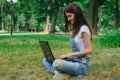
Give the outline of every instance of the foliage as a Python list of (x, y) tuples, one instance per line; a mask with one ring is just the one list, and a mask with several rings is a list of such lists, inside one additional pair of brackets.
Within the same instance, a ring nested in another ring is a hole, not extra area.
[(87, 9), (89, 0), (81, 0), (79, 1), (74, 1), (74, 3), (78, 4), (85, 13), (87, 15), (88, 10)]
[(18, 27), (24, 27), (26, 22), (25, 19), (26, 21), (26, 19), (23, 13), (21, 14), (19, 14), (17, 22)]
[[(111, 0), (105, 0), (105, 2), (104, 1), (102, 2), (103, 3), (102, 6), (99, 7), (99, 11), (103, 10), (103, 15), (102, 15), (102, 19), (101, 19), (102, 23), (100, 27), (102, 27), (102, 28), (108, 28), (109, 30), (114, 29), (115, 21), (114, 19), (115, 18), (115, 14), (114, 11), (116, 11), (114, 9), (117, 6), (115, 4), (114, 1)], [(118, 18), (118, 23), (120, 18)], [(117, 11), (120, 12), (120, 9)], [(100, 12), (99, 12), (99, 16), (98, 17), (100, 16)], [(115, 26), (119, 28), (119, 26)], [(120, 4), (120, 2), (118, 4)], [(119, 17), (119, 15), (118, 16)], [(102, 1), (102, 0), (101, 0)], [(104, 3), (103, 2), (104, 2)], [(119, 6), (119, 5), (118, 5)]]
[(34, 14), (32, 14), (32, 16), (30, 18), (28, 22), (30, 26), (30, 28), (36, 28), (37, 23), (38, 23), (36, 19), (35, 18)]
[[(18, 0), (18, 2), (16, 3), (10, 3), (5, 0), (6, 1), (2, 0), (0, 2), (0, 6), (2, 5), (2, 1), (4, 1), (3, 14), (4, 15), (0, 14), (0, 22), (3, 22), (1, 20), (2, 17), (4, 21), (4, 24), (9, 25), (7, 21), (5, 19), (8, 14), (10, 15), (12, 13), (14, 14), (13, 19), (14, 24), (17, 25), (21, 25), (17, 23), (19, 19), (18, 19), (21, 14), (24, 14), (25, 20), (25, 24), (28, 24), (23, 27), (27, 29), (31, 24), (27, 22), (30, 21), (31, 16), (34, 14), (34, 18), (35, 17), (33, 22), (36, 22), (32, 24), (34, 24), (38, 27), (41, 27), (38, 25), (42, 25), (40, 24), (45, 23), (47, 15), (51, 15), (50, 20), (52, 19), (52, 15), (57, 15), (56, 12), (59, 13), (56, 23), (58, 25), (56, 26), (61, 25), (63, 26), (64, 20), (61, 20), (63, 19), (63, 15), (61, 16), (60, 15), (62, 12), (65, 6), (70, 3), (75, 3), (79, 5), (85, 13), (86, 17), (88, 17), (88, 2), (91, 0)], [(105, 27), (109, 28), (110, 25), (110, 29), (113, 28), (114, 23), (113, 18), (114, 20), (114, 9), (115, 3), (114, 5), (112, 0), (99, 0), (99, 5), (103, 5), (104, 6), (104, 10), (103, 13), (101, 26), (104, 27)], [(101, 10), (101, 6), (99, 6), (99, 12), (98, 12), (99, 14)], [(49, 11), (48, 9), (48, 5), (49, 6), (51, 7)], [(120, 0), (119, 2), (119, 7), (120, 5)], [(0, 25), (3, 24), (1, 23), (0, 23)], [(61, 17), (62, 17), (62, 19), (60, 19)], [(119, 11), (120, 13), (120, 8)], [(120, 16), (119, 14), (118, 17)], [(4, 26), (7, 27), (9, 26)], [(49, 21), (51, 22), (53, 21)], [(5, 29), (7, 29), (6, 27)], [(119, 19), (120, 21), (120, 18)], [(120, 22), (119, 23), (120, 25)], [(60, 27), (61, 29), (61, 26)]]
[(113, 48), (120, 47), (120, 30), (115, 31), (117, 30), (113, 31), (115, 30), (107, 30), (109, 29), (103, 31), (101, 36), (98, 36), (100, 37), (96, 39), (96, 43), (100, 46), (102, 47)]
[(5, 25), (7, 30), (8, 30), (10, 25), (11, 25), (11, 15), (7, 15), (6, 17), (5, 15), (4, 21), (7, 23)]

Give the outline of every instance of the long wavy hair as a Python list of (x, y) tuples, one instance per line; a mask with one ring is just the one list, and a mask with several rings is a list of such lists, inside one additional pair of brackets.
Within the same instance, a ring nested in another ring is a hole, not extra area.
[(77, 5), (73, 3), (70, 4), (66, 7), (64, 11), (65, 25), (65, 32), (67, 32), (71, 26), (71, 24), (69, 20), (68, 22), (67, 15), (66, 17), (65, 12), (73, 13), (75, 15), (74, 18), (74, 23), (72, 24), (72, 28), (73, 32), (72, 33), (72, 37), (74, 37), (79, 31), (82, 25), (84, 25), (88, 26), (88, 27), (90, 31), (92, 36), (92, 30), (87, 21), (86, 20), (81, 8)]

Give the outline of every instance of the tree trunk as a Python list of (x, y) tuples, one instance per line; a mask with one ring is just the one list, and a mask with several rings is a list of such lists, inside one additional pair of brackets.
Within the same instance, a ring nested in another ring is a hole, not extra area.
[(49, 33), (55, 33), (55, 28), (56, 22), (58, 11), (58, 9), (56, 9), (53, 14), (52, 17), (52, 24), (51, 24)]
[(115, 20), (114, 25), (114, 29), (116, 29), (118, 25), (118, 0), (115, 0), (114, 13), (114, 22)]
[(46, 33), (50, 32), (49, 31), (49, 22), (50, 16), (47, 16), (46, 21), (46, 23), (44, 31)]
[(1, 22), (2, 26), (2, 30), (6, 29), (4, 28), (3, 17), (3, 12), (4, 0), (2, 0), (1, 4), (2, 2), (1, 9), (1, 15), (2, 13), (1, 21), (2, 23)]
[(52, 18), (52, 24), (51, 24), (49, 33), (55, 33), (55, 28), (57, 15), (54, 15), (53, 13)]
[(52, 23), (49, 29), (50, 29), (49, 33), (55, 33), (55, 28), (57, 16), (59, 9), (59, 7), (57, 7), (57, 3), (54, 1), (56, 0), (52, 0), (52, 2), (54, 5), (55, 6), (56, 5), (56, 8), (54, 8), (54, 11), (52, 15)]
[(89, 0), (88, 13), (88, 18), (90, 25), (90, 27), (91, 25), (95, 34), (97, 30), (97, 26), (98, 12), (98, 0)]
[(101, 30), (101, 28), (102, 18), (104, 10), (104, 6), (102, 6), (100, 13), (100, 15), (98, 23), (97, 22), (98, 32), (102, 31)]

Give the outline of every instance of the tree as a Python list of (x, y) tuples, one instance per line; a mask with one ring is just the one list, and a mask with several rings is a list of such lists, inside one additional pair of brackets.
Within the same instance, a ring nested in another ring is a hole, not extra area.
[(1, 13), (1, 18), (2, 30), (4, 30), (5, 29), (3, 23), (4, 25), (3, 20), (3, 10), (4, 4), (4, 0), (2, 0), (0, 1)]
[(88, 14), (88, 18), (89, 20), (90, 26), (92, 26), (94, 32), (96, 32), (97, 21), (98, 17), (98, 0), (89, 0)]
[(11, 24), (11, 15), (6, 15), (8, 16), (5, 16), (4, 20), (6, 24), (5, 23), (5, 27), (6, 25), (5, 30), (7, 29), (9, 33), (10, 28), (9, 30), (10, 27), (9, 27)]
[(25, 27), (26, 20), (25, 22), (26, 19), (23, 13), (21, 14), (19, 14), (17, 21), (17, 30), (19, 33), (20, 29), (20, 28)]
[(102, 19), (104, 11), (104, 7), (105, 9), (104, 5), (99, 8), (100, 10), (98, 17), (99, 15), (98, 19), (99, 18), (97, 25), (97, 29), (98, 27), (97, 33), (101, 31), (101, 24), (103, 19)]
[[(119, 23), (119, 10), (120, 10), (118, 6), (120, 5), (119, 1), (117, 0), (20, 0), (15, 4), (14, 5), (14, 15), (13, 20), (14, 26), (19, 25), (20, 25), (18, 19), (21, 14), (24, 14), (25, 21), (24, 24), (25, 24), (24, 26), (22, 25), (27, 31), (29, 28), (30, 23), (28, 23), (28, 22), (33, 14), (34, 14), (34, 17), (37, 27), (42, 28), (40, 27), (44, 27), (40, 25), (46, 21), (46, 26), (48, 26), (50, 22), (51, 26), (51, 27), (49, 26), (50, 31), (48, 32), (53, 33), (55, 32), (55, 28), (56, 24), (58, 25), (62, 23), (64, 24), (63, 15), (62, 16), (58, 16), (59, 12), (62, 12), (61, 15), (63, 12), (64, 7), (70, 3), (76, 3), (81, 7), (84, 12), (86, 17), (88, 17), (88, 19), (92, 27), (93, 27), (94, 33), (95, 33), (97, 29), (96, 27), (98, 22), (103, 27), (105, 26), (107, 28), (110, 26), (114, 27), (112, 26), (115, 24), (114, 29)], [(0, 6), (1, 10), (0, 21), (3, 26), (3, 21), (5, 26), (4, 27), (0, 26), (0, 29), (7, 29), (6, 26), (7, 23), (5, 19), (7, 16), (11, 11), (11, 7), (8, 2), (4, 0), (3, 0), (0, 0)], [(62, 21), (61, 22), (59, 17), (62, 17)], [(101, 5), (104, 6), (103, 8), (100, 7)], [(103, 20), (101, 23), (101, 19)], [(4, 5), (3, 2), (3, 1), (4, 1)], [(114, 2), (115, 4), (112, 3)], [(88, 12), (87, 10), (88, 7)], [(4, 14), (3, 12), (4, 9)], [(101, 10), (99, 9), (101, 8)], [(114, 22), (115, 20), (115, 23)], [(48, 30), (48, 27), (47, 28)]]
[[(99, 22), (98, 17), (98, 8), (106, 2), (106, 0), (102, 1), (104, 0), (89, 0), (88, 11), (88, 18), (90, 25), (91, 27), (92, 25), (93, 31), (96, 35), (97, 31), (97, 27), (98, 28), (97, 24), (99, 23), (98, 20)], [(102, 11), (101, 10), (101, 12), (102, 12)]]
[(38, 23), (33, 13), (32, 15), (28, 22), (29, 24), (29, 28), (36, 28), (37, 23)]
[(57, 0), (56, 2), (53, 0), (52, 1), (52, 11), (53, 9), (52, 17), (52, 21), (49, 33), (54, 33), (55, 32), (55, 28), (57, 16), (58, 14), (59, 8), (58, 4), (59, 6), (59, 2)]
[(118, 0), (114, 0), (115, 5), (114, 6), (114, 22), (115, 20), (114, 24), (114, 28), (115, 30), (118, 26)]

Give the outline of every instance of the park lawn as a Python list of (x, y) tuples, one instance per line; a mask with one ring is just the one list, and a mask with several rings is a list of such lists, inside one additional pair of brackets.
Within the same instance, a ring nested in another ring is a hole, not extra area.
[[(71, 49), (69, 43), (69, 35), (56, 35), (52, 34), (50, 35), (27, 35), (9, 36), (0, 36), (0, 80), (53, 80), (53, 75), (46, 70), (43, 65), (42, 62), (44, 56), (43, 55), (40, 47), (38, 41), (41, 40), (48, 40), (53, 52), (55, 56), (62, 55), (60, 54), (71, 52)], [(106, 48), (103, 48), (96, 44), (97, 43), (92, 42), (93, 44), (93, 53), (91, 59), (91, 68), (89, 74), (82, 77), (83, 78), (78, 78), (72, 77), (68, 80), (119, 80), (120, 76), (120, 67), (119, 69), (120, 63), (120, 48), (114, 48), (110, 49)], [(94, 37), (93, 37), (94, 39), (96, 38)]]

